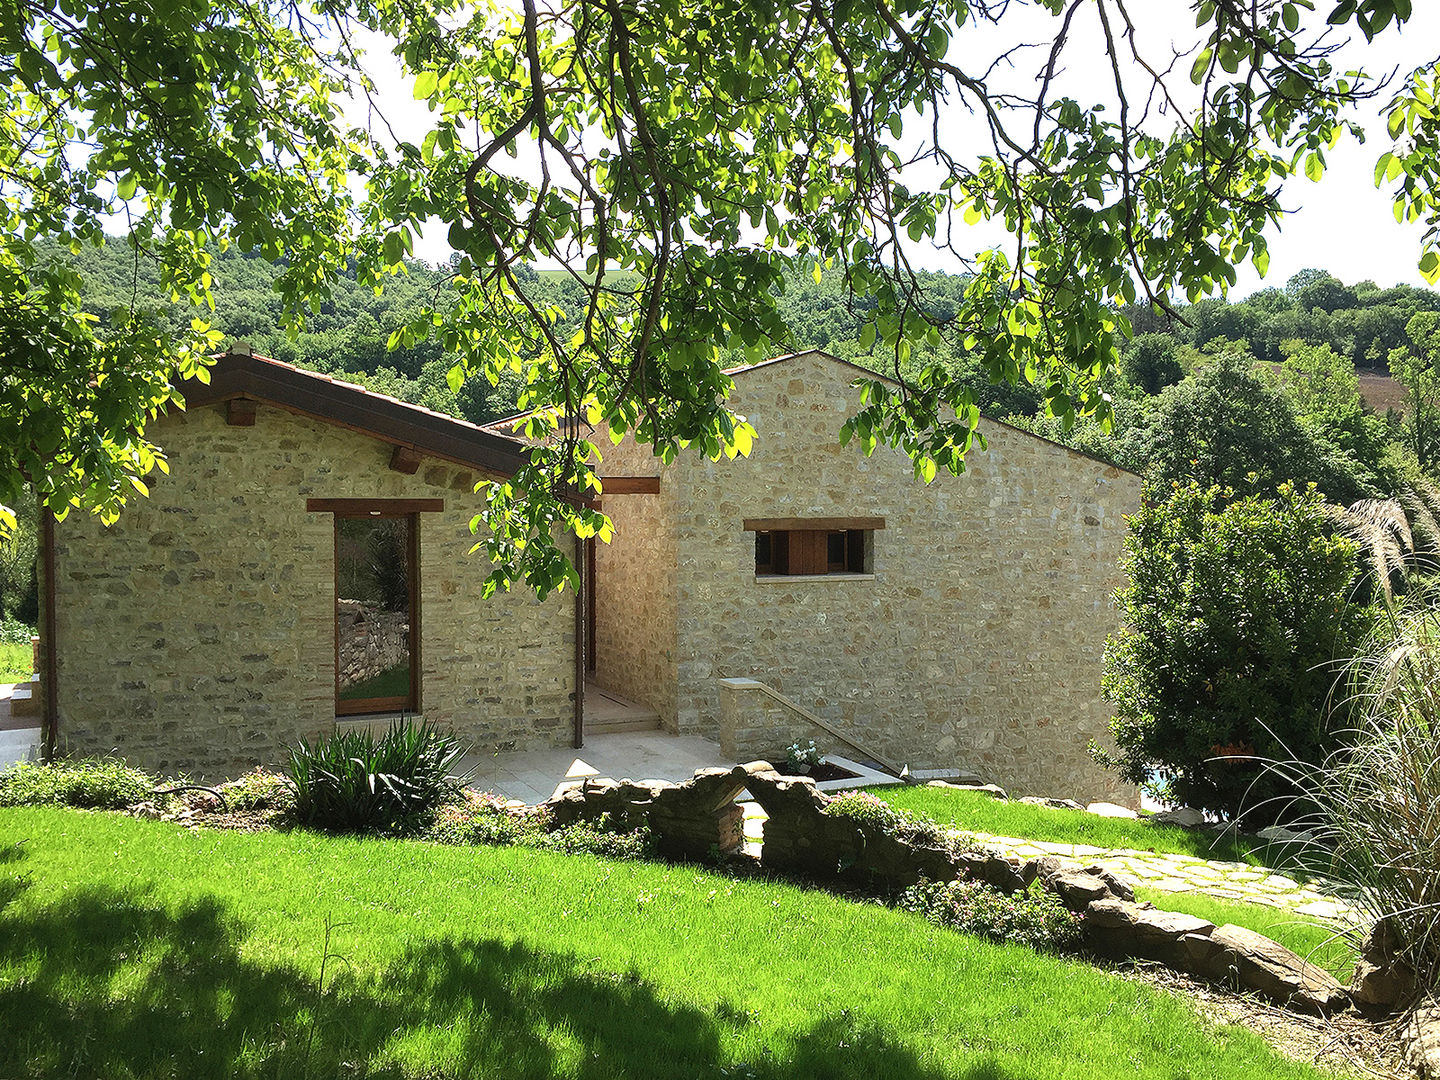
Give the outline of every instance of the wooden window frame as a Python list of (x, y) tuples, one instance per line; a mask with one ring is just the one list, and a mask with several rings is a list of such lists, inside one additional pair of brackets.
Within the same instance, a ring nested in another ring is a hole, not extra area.
[(800, 518), (744, 519), (744, 530), (755, 532), (756, 578), (815, 577), (832, 575), (869, 576), (873, 571), (873, 532), (886, 526), (883, 518), (867, 517), (863, 518)]
[[(418, 714), (422, 711), (421, 663), (422, 651), (422, 633), (419, 538), (421, 513), (444, 511), (444, 499), (312, 499), (307, 500), (307, 511), (332, 514), (332, 572), (333, 590), (331, 612), (333, 647), (333, 699), (336, 718), (362, 717), (402, 712)], [(410, 692), (408, 696), (340, 700), (339, 631), (335, 620), (339, 598), (339, 520), (350, 519), (407, 519), (409, 523), (407, 539), (409, 630)]]

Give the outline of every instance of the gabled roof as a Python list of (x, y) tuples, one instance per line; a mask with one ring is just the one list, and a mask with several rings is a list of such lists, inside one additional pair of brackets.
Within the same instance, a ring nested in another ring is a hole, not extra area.
[(188, 406), (205, 406), (239, 399), (255, 401), (361, 432), (381, 441), (505, 477), (511, 476), (528, 458), (524, 443), (471, 423), (311, 371), (250, 353), (248, 346), (238, 345), (214, 360), (208, 384), (192, 379), (179, 386)]
[[(786, 354), (755, 363), (727, 370), (725, 374), (733, 379), (755, 371), (801, 358), (813, 356), (841, 367), (850, 368), (862, 376), (895, 386), (901, 385), (898, 380), (817, 349), (809, 349), (794, 353)], [(1121, 472), (1139, 477), (1139, 473), (1092, 454), (989, 416), (983, 416), (984, 423), (1000, 427), (1082, 458), (1115, 468)]]

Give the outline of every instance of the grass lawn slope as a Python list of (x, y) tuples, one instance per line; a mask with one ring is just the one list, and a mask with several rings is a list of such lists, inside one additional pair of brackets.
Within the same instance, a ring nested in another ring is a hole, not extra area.
[(1324, 1075), (1278, 1057), (1249, 1031), (1205, 1025), (1184, 1002), (1075, 962), (979, 942), (884, 907), (762, 881), (738, 881), (702, 869), (510, 849), (440, 847), (413, 842), (329, 838), (310, 833), (246, 834), (186, 829), (101, 813), (11, 808), (0, 819), (0, 1077), (355, 1077), (800, 1078), (1018, 1080), (1036, 1078), (1294, 1078)]
[(1203, 830), (1190, 830), (1173, 826), (1152, 826), (1139, 819), (1109, 818), (1083, 811), (1052, 808), (996, 799), (984, 793), (939, 787), (894, 785), (867, 789), (894, 807), (930, 817), (944, 825), (997, 836), (1014, 837), (1047, 842), (1090, 845), (1095, 847), (1190, 855), (1209, 860), (1263, 863), (1264, 846), (1254, 851), (1245, 842), (1230, 835), (1218, 836)]

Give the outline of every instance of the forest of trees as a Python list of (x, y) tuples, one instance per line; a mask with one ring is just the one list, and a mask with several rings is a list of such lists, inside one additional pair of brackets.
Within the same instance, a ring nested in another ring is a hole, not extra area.
[[(1083, 419), (1069, 430), (1045, 415), (1043, 386), (988, 383), (980, 363), (947, 343), (918, 346), (899, 369), (902, 374), (937, 360), (970, 382), (986, 415), (1014, 423), (1140, 472), (1233, 487), (1239, 493), (1273, 490), (1281, 480), (1314, 483), (1336, 503), (1394, 495), (1440, 457), (1440, 435), (1432, 418), (1440, 407), (1440, 381), (1433, 372), (1440, 293), (1410, 286), (1383, 288), (1369, 281), (1348, 285), (1325, 271), (1306, 269), (1282, 287), (1266, 288), (1237, 303), (1211, 298), (1181, 309), (1177, 319), (1138, 306), (1125, 312), (1137, 330), (1107, 388), (1117, 406), (1112, 432)], [(246, 340), (261, 354), (360, 383), (372, 389), (480, 423), (512, 413), (520, 387), (517, 378), (494, 385), (475, 377), (453, 389), (449, 377), (452, 361), (434, 340), (388, 346), (427, 298), (446, 295), (449, 273), (417, 261), (406, 264), (409, 272), (388, 280), (381, 294), (344, 276), (293, 340), (280, 330), (281, 299), (271, 286), (279, 269), (256, 257), (222, 252), (211, 265), (217, 306), (213, 322), (228, 340)], [(860, 338), (866, 312), (851, 303), (839, 274), (789, 277), (781, 304), (795, 339), (765, 343), (750, 356), (814, 347), (881, 373), (896, 374), (895, 356)], [(154, 289), (144, 262), (134, 263), (118, 243), (82, 254), (96, 312), (125, 307), (137, 290)], [(1402, 382), (1406, 407), (1389, 413), (1369, 410), (1360, 396), (1357, 372), (1397, 376)], [(561, 312), (581, 309), (581, 289), (560, 272), (540, 272), (539, 288)], [(939, 319), (965, 289), (964, 277), (932, 272), (925, 283)], [(738, 349), (727, 359), (738, 366), (747, 356)], [(177, 305), (176, 319), (190, 313)]]

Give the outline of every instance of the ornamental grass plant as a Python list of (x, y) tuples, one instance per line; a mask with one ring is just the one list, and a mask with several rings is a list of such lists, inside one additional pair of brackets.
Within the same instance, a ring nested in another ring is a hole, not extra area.
[(1350, 887), (1364, 925), (1384, 926), (1399, 958), (1413, 969), (1425, 989), (1440, 984), (1440, 613), (1412, 608), (1394, 615), (1388, 634), (1375, 637), (1366, 651), (1352, 662), (1346, 708), (1354, 727), (1343, 733), (1343, 745), (1317, 766), (1293, 761), (1271, 765), (1305, 793), (1295, 799), (1309, 811), (1296, 823), (1312, 825), (1311, 841), (1300, 846), (1293, 857), (1308, 864), (1324, 859), (1328, 876)]

